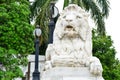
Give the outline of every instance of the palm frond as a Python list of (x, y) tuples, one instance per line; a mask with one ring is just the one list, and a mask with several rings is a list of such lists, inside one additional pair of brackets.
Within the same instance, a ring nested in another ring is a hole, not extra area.
[(69, 2), (69, 0), (64, 0), (64, 7), (67, 6), (68, 6)]
[[(47, 16), (46, 11), (49, 12), (46, 10), (49, 10), (49, 4), (51, 1), (52, 0), (47, 0), (45, 4), (41, 7), (41, 10), (39, 14), (36, 18), (36, 24), (35, 22), (36, 26), (38, 23), (40, 25), (43, 32), (42, 33), (42, 37), (45, 43), (46, 42), (48, 41), (48, 22), (49, 18)], [(49, 15), (49, 14), (48, 13), (48, 15)]]
[(31, 16), (32, 18), (36, 16), (37, 14), (38, 16), (38, 12), (42, 9), (40, 8), (47, 2), (44, 0), (35, 0), (35, 2), (32, 2), (34, 3), (30, 6), (31, 12)]
[(104, 21), (103, 16), (99, 8), (93, 0), (82, 0), (84, 7), (86, 10), (91, 12), (92, 17), (97, 25), (97, 29), (99, 33), (99, 34), (104, 35), (105, 35), (105, 25)]
[(77, 2), (78, 6), (80, 6), (82, 9), (84, 7), (83, 4), (82, 0), (78, 0), (78, 4)]
[(98, 3), (102, 9), (102, 12), (103, 16), (107, 18), (109, 15), (109, 8), (110, 8), (109, 4), (110, 4), (108, 0), (97, 0)]
[(48, 40), (48, 28), (49, 14), (49, 10), (50, 2), (53, 1), (57, 1), (55, 0), (37, 0), (31, 5), (31, 9), (32, 15), (31, 13), (32, 16), (35, 20), (35, 25), (40, 25), (40, 27), (42, 31), (41, 40), (42, 42), (40, 43), (46, 43)]
[(78, 4), (79, 0), (73, 0), (73, 2), (71, 3)]

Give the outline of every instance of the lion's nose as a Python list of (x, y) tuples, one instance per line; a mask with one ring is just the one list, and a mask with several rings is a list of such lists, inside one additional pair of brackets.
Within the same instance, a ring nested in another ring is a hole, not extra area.
[(67, 22), (72, 22), (74, 20), (70, 19), (66, 19)]
[(72, 22), (74, 18), (75, 17), (71, 15), (67, 15), (69, 16), (66, 16), (66, 21), (68, 22)]

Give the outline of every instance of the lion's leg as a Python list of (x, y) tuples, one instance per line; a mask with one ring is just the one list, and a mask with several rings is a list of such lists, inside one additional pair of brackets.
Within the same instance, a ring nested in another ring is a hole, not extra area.
[(93, 74), (98, 75), (102, 75), (102, 73), (103, 69), (99, 59), (96, 57), (91, 57), (90, 60), (90, 67), (89, 65), (90, 69), (90, 72)]
[(46, 61), (45, 63), (44, 70), (46, 70), (52, 68), (51, 59), (51, 55), (52, 57), (53, 53), (55, 53), (54, 49), (54, 45), (53, 44), (49, 44), (46, 50), (46, 59), (45, 57)]

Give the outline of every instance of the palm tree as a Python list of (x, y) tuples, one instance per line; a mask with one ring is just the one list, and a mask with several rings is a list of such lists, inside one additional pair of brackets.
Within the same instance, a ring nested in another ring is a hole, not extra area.
[[(104, 18), (107, 18), (109, 14), (109, 1), (107, 0), (64, 0), (64, 7), (71, 3), (77, 4), (81, 7), (87, 11), (88, 11), (92, 14), (91, 15), (97, 26), (97, 30), (100, 35), (105, 35), (105, 25)], [(50, 5), (51, 0), (35, 0), (35, 1), (31, 6), (31, 10), (32, 14), (31, 17), (34, 18), (35, 18), (35, 24), (39, 24), (41, 27), (43, 34), (41, 35), (43, 35), (42, 39), (45, 41), (47, 41), (48, 37), (47, 34), (48, 36), (48, 29), (47, 25), (48, 27), (49, 15), (49, 11), (48, 13), (49, 9), (49, 3)], [(52, 0), (52, 1), (56, 1), (57, 0)]]

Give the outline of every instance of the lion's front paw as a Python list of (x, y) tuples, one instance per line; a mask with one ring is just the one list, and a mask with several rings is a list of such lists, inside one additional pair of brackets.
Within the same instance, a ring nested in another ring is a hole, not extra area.
[(97, 62), (93, 62), (92, 64), (91, 62), (90, 68), (90, 72), (93, 74), (98, 75), (102, 75), (102, 71), (103, 71), (101, 63)]
[(44, 70), (45, 71), (52, 68), (51, 62), (50, 61), (46, 61), (45, 63)]

